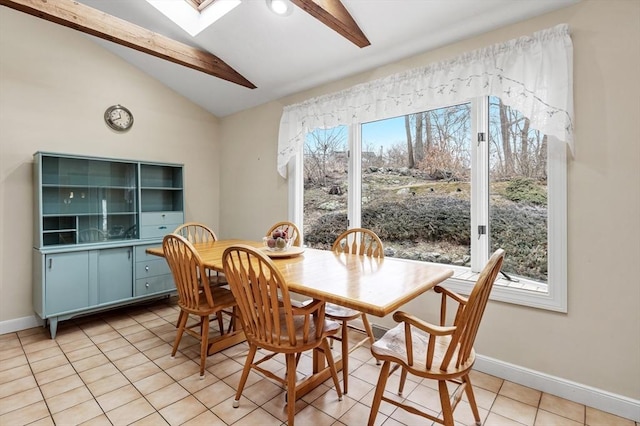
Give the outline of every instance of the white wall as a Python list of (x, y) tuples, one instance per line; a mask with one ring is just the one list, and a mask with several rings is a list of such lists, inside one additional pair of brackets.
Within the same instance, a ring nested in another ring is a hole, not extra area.
[[(219, 225), (219, 145), (218, 138), (219, 126), (217, 118), (198, 107), (98, 45), (82, 33), (0, 6), (0, 324), (6, 324), (33, 316), (31, 296), (32, 278), (31, 264), (33, 209), (32, 157), (36, 150), (120, 158), (185, 163), (186, 220), (200, 220), (217, 229)], [(132, 129), (127, 133), (119, 134), (109, 129), (102, 119), (106, 107), (120, 102), (131, 110), (135, 119)]]
[[(568, 314), (563, 314), (494, 302), (489, 304), (475, 349), (482, 355), (636, 400), (640, 400), (640, 282), (636, 268), (640, 258), (640, 92), (640, 2), (633, 0), (585, 0), (576, 5), (368, 72), (224, 118), (221, 122), (222, 157), (221, 172), (221, 235), (254, 238), (261, 235), (270, 223), (287, 216), (287, 183), (277, 175), (275, 164), (279, 120), (283, 106), (411, 68), (450, 58), (467, 51), (502, 42), (565, 22), (570, 25), (574, 47), (574, 81), (576, 125), (576, 157), (570, 161), (568, 173)], [(433, 321), (434, 296), (429, 294), (406, 308)], [(390, 319), (372, 318), (374, 322), (390, 325)]]

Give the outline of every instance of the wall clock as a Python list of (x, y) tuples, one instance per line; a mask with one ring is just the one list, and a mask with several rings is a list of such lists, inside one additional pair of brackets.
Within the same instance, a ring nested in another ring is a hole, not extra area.
[(123, 132), (128, 130), (132, 127), (134, 120), (133, 116), (129, 109), (118, 104), (108, 107), (104, 114), (104, 119), (108, 126), (114, 130), (119, 132)]

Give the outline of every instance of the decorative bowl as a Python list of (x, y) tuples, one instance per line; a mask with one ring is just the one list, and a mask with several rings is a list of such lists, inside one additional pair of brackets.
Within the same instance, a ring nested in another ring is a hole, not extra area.
[[(284, 241), (284, 243), (278, 241), (278, 239), (270, 237), (263, 237), (263, 244), (267, 249), (268, 251), (277, 252), (285, 252), (291, 247), (293, 240), (289, 238), (278, 238)], [(270, 246), (269, 240), (275, 240), (270, 244), (276, 244), (276, 246)]]

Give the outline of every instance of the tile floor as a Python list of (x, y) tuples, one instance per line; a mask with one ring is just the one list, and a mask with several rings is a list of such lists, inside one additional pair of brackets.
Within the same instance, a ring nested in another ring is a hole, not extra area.
[[(199, 380), (199, 352), (196, 340), (186, 335), (175, 358), (170, 357), (178, 311), (174, 298), (159, 301), (61, 322), (55, 341), (49, 338), (48, 328), (36, 328), (0, 336), (0, 425), (166, 425), (282, 425), (287, 420), (283, 390), (273, 382), (255, 373), (251, 372), (239, 409), (231, 407), (247, 348), (244, 343), (209, 357), (205, 379)], [(472, 376), (483, 425), (639, 425), (632, 421), (475, 371)], [(379, 369), (370, 355), (368, 348), (361, 348), (353, 354), (348, 395), (340, 403), (329, 381), (296, 402), (296, 423), (300, 425), (365, 425)], [(405, 389), (405, 398), (436, 413), (439, 405), (434, 383), (409, 381)], [(384, 402), (375, 423), (386, 426), (431, 424)], [(456, 424), (473, 424), (472, 414), (464, 400), (456, 411)], [(305, 356), (300, 363), (300, 371), (310, 367), (310, 356)]]

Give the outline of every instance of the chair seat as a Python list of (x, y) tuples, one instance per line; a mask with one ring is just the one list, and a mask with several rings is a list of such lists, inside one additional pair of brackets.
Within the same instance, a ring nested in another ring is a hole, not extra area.
[(225, 276), (220, 274), (220, 275), (214, 273), (214, 274), (210, 275), (209, 278), (209, 283), (211, 287), (217, 287), (221, 286), (228, 285), (228, 283)]
[(416, 375), (437, 379), (446, 379), (447, 375), (457, 376), (462, 372), (471, 368), (475, 360), (475, 352), (471, 349), (471, 354), (465, 363), (456, 368), (458, 349), (447, 370), (439, 370), (451, 340), (451, 336), (437, 336), (431, 369), (427, 369), (426, 364), (427, 346), (429, 335), (421, 330), (412, 327), (411, 335), (413, 350), (413, 365), (409, 365), (406, 348), (404, 324), (400, 323), (385, 333), (383, 337), (375, 342), (370, 349), (375, 358), (400, 364)]
[(221, 309), (232, 307), (236, 305), (232, 292), (228, 289), (220, 287), (211, 287), (211, 294), (215, 304), (213, 308), (209, 307), (205, 294), (200, 294), (198, 309), (191, 309), (188, 307), (181, 304), (179, 300), (178, 304), (181, 309), (190, 314), (204, 316), (209, 315)]
[(337, 320), (346, 320), (346, 321), (358, 318), (362, 315), (362, 312), (352, 309), (330, 303), (327, 303), (325, 309), (325, 316), (332, 319)]
[[(316, 338), (316, 327), (314, 321), (310, 321), (307, 341), (303, 343), (304, 323), (304, 316), (300, 315), (295, 315), (293, 320), (295, 336), (298, 343), (289, 350), (283, 350), (282, 347), (278, 347), (278, 351), (284, 353), (290, 352), (292, 353), (299, 352), (306, 347), (314, 347), (318, 346), (318, 342), (327, 336), (336, 334), (341, 325), (333, 321), (327, 320), (324, 321), (324, 331), (320, 339)], [(279, 334), (284, 346), (289, 345), (287, 326), (286, 326), (284, 313), (281, 313), (280, 318), (280, 334)], [(266, 342), (261, 342), (263, 347), (268, 350), (273, 350), (274, 346)], [(249, 333), (246, 329), (244, 333)]]

